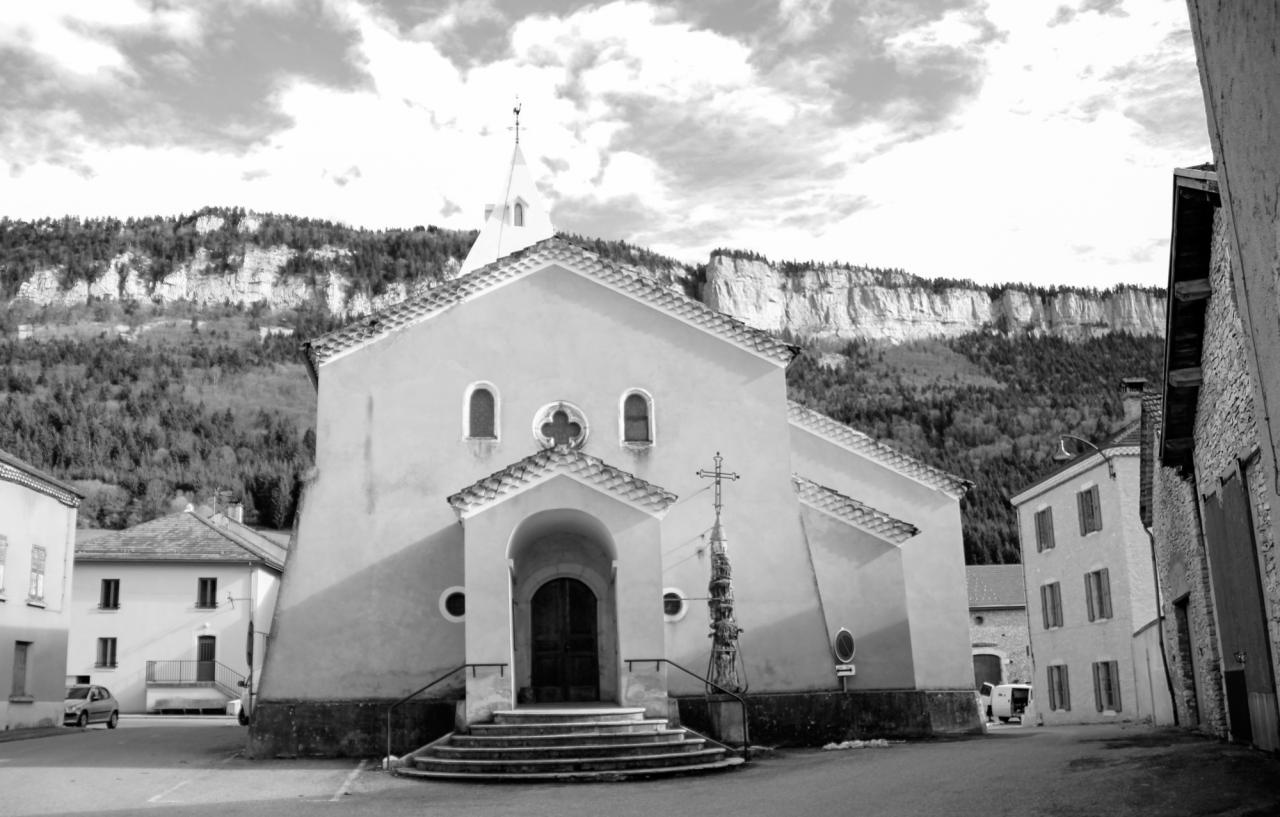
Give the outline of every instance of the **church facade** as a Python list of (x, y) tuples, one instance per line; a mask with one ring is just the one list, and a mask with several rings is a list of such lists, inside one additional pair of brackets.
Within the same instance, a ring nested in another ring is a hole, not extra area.
[[(462, 729), (520, 705), (588, 701), (644, 708), (648, 716), (677, 717), (677, 702), (701, 700), (704, 684), (656, 658), (705, 674), (708, 668), (714, 488), (700, 473), (718, 454), (739, 479), (723, 483), (723, 543), (729, 558), (738, 640), (735, 666), (750, 703), (754, 730), (786, 732), (787, 712), (823, 700), (835, 733), (920, 734), (979, 729), (973, 694), (959, 502), (968, 485), (787, 399), (785, 373), (795, 348), (569, 242), (520, 226), (540, 223), (533, 185), (515, 184), (507, 201), (493, 208), (477, 245), (494, 258), (469, 258), (459, 277), (305, 345), (318, 397), (316, 468), (306, 487), (277, 609), (250, 742), (255, 755), (358, 754), (379, 748), (386, 706), (434, 680), (445, 679), (403, 710), (429, 726), (400, 725), (397, 752), (448, 727)], [(832, 643), (842, 629), (852, 635), (856, 653), (838, 677)], [(508, 244), (485, 237), (496, 225)]]

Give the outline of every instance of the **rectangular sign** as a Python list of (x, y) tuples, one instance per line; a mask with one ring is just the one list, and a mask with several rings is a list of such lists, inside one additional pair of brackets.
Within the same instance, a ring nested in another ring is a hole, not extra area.
[(851, 664), (837, 664), (835, 667), (837, 677), (847, 677), (856, 675), (855, 665)]

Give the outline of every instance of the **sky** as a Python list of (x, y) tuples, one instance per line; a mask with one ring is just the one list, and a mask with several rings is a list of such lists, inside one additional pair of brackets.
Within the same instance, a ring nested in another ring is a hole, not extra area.
[(1167, 276), (1173, 169), (1212, 160), (1185, 0), (677, 0), (594, 3), (531, 0), (14, 0), (0, 16), (0, 218), (177, 216), (211, 205), (334, 220), (373, 229), (426, 225), (477, 230), (513, 148), (512, 107), (521, 104), (521, 145), (558, 230), (636, 244), (689, 263), (703, 263), (714, 247), (752, 250), (775, 260), (812, 260), (900, 268), (922, 276), (1050, 285), (1163, 285)]

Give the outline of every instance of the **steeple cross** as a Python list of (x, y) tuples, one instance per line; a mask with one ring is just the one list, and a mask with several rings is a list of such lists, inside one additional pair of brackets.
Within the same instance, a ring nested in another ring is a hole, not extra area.
[(713, 479), (715, 491), (714, 496), (714, 506), (717, 524), (719, 522), (722, 503), (721, 489), (723, 480), (737, 481), (740, 477), (738, 473), (722, 471), (722, 465), (723, 459), (718, 450), (714, 457), (714, 469), (709, 471), (705, 469), (699, 469), (695, 474), (700, 477)]
[(557, 410), (552, 415), (551, 421), (542, 425), (541, 432), (545, 437), (552, 439), (556, 447), (569, 445), (582, 434), (582, 428), (580, 424), (569, 420), (568, 414), (563, 410)]
[(520, 124), (519, 119), (522, 108), (522, 104), (517, 100), (517, 102), (513, 109), (513, 113), (515, 118), (515, 123), (514, 127), (515, 131), (515, 142), (518, 146), (520, 139)]

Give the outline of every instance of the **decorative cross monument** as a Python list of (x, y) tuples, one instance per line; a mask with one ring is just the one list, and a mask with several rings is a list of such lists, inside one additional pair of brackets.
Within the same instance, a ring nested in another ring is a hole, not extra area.
[(735, 620), (730, 564), (721, 522), (722, 494), (721, 489), (723, 480), (737, 481), (740, 477), (737, 473), (722, 471), (722, 456), (716, 452), (713, 470), (699, 469), (696, 476), (713, 479), (715, 519), (711, 534), (711, 575), (708, 600), (713, 644), (708, 669), (708, 678), (717, 685), (733, 692), (745, 691), (746, 684), (740, 669), (738, 638), (741, 631)]

